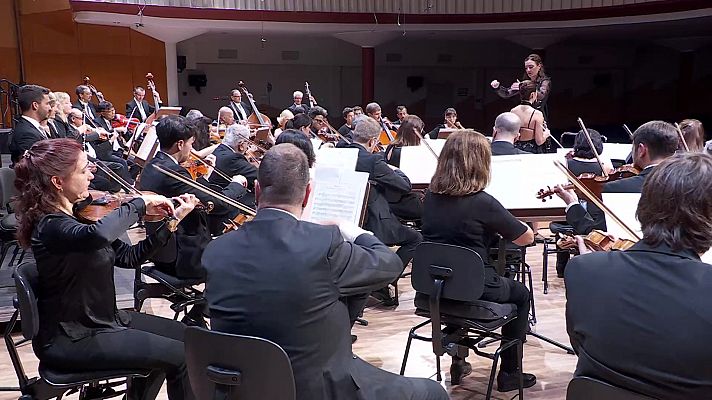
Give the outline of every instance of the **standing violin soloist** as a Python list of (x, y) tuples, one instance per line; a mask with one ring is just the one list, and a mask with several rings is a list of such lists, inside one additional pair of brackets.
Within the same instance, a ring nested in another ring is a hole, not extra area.
[[(544, 65), (541, 57), (537, 54), (530, 54), (525, 58), (524, 63), (525, 73), (521, 80), (530, 80), (536, 83), (536, 99), (532, 102), (532, 106), (540, 110), (544, 114), (544, 119), (548, 121), (549, 116), (547, 103), (551, 89), (551, 78), (546, 75)], [(519, 92), (520, 79), (513, 83), (508, 87), (503, 87), (498, 80), (492, 80), (491, 86), (501, 98), (508, 98), (516, 96)]]
[[(113, 369), (146, 369), (152, 372), (145, 378), (134, 378), (127, 390), (128, 399), (154, 400), (166, 378), (168, 398), (172, 400), (194, 398), (186, 371), (183, 338), (185, 324), (155, 316), (117, 310), (113, 272), (114, 267), (136, 268), (171, 238), (177, 222), (190, 213), (198, 202), (193, 195), (183, 195), (173, 198), (179, 206), (175, 210), (172, 201), (160, 195), (143, 195), (121, 205), (93, 224), (85, 224), (75, 217), (76, 205), (89, 197), (88, 189), (95, 166), (89, 161), (80, 143), (70, 139), (38, 140), (20, 159), (15, 167), (16, 175), (15, 186), (20, 194), (15, 202), (18, 215), (18, 242), (25, 248), (31, 247), (37, 264), (39, 329), (32, 341), (33, 349), (42, 364), (69, 372), (80, 372)], [(146, 214), (168, 217), (155, 232), (135, 245), (130, 245), (117, 238)]]

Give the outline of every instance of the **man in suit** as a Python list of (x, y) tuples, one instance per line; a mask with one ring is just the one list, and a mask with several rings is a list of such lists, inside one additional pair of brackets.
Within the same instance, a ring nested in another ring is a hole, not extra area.
[[(412, 258), (416, 247), (422, 240), (422, 235), (416, 231), (402, 224), (391, 208), (390, 203), (395, 203), (411, 193), (411, 184), (407, 177), (399, 170), (388, 165), (381, 154), (373, 154), (373, 150), (378, 143), (381, 126), (372, 118), (365, 118), (357, 123), (353, 135), (353, 141), (345, 148), (355, 148), (359, 150), (356, 171), (369, 173), (369, 181), (372, 183), (367, 204), (367, 213), (364, 227), (389, 246), (400, 245), (397, 254), (401, 260), (403, 270)], [(377, 292), (384, 301), (384, 305), (397, 305), (397, 301), (385, 290)]]
[(349, 107), (345, 107), (342, 112), (342, 116), (345, 122), (338, 130), (339, 134), (351, 141), (352, 133), (354, 128), (353, 123), (354, 117), (355, 117), (353, 108)]
[[(189, 160), (194, 139), (195, 127), (182, 116), (169, 115), (161, 118), (156, 128), (160, 149), (144, 168), (141, 176), (140, 185), (141, 190), (147, 190), (169, 197), (174, 197), (186, 193), (192, 194), (199, 198), (202, 204), (206, 205), (210, 202), (214, 203), (213, 213), (227, 217), (237, 213), (231, 206), (185, 183), (163, 174), (155, 166), (171, 171), (187, 179), (192, 179), (189, 172), (179, 164)], [(166, 273), (181, 278), (199, 279), (204, 277), (205, 272), (200, 263), (202, 252), (211, 239), (205, 210), (196, 209), (182, 220), (174, 236), (167, 245), (152, 258), (157, 268)], [(222, 190), (222, 194), (232, 199), (238, 199), (246, 193), (242, 183), (235, 176), (232, 182)], [(210, 185), (207, 180), (212, 172), (211, 167), (207, 178), (198, 178), (196, 182), (204, 186)], [(214, 156), (207, 156), (205, 161), (214, 165)], [(156, 229), (153, 225), (147, 223), (147, 230)], [(191, 317), (195, 318), (197, 314), (193, 313)]]
[(132, 184), (134, 180), (140, 171), (139, 167), (132, 161), (123, 159), (123, 156), (120, 135), (126, 134), (126, 127), (121, 127), (113, 128), (111, 121), (114, 119), (116, 112), (112, 102), (104, 101), (97, 104), (97, 110), (98, 116), (95, 122), (97, 127), (101, 128), (108, 133), (109, 140), (100, 144), (107, 147), (106, 154), (102, 154), (101, 160), (114, 162), (122, 165), (122, 178)]
[(286, 109), (291, 111), (295, 116), (300, 113), (306, 114), (308, 111), (308, 105), (302, 103), (303, 97), (303, 93), (300, 91), (295, 91), (293, 94), (293, 99), (294, 103)]
[(654, 398), (675, 400), (709, 398), (712, 391), (712, 370), (708, 367), (712, 352), (707, 344), (712, 325), (712, 268), (700, 260), (700, 256), (710, 250), (712, 239), (712, 156), (698, 153), (686, 153), (673, 156), (660, 163), (646, 178), (636, 213), (642, 227), (643, 239), (626, 251), (597, 252), (573, 258), (565, 271), (567, 331), (578, 358), (575, 376), (588, 376)]
[(242, 101), (242, 95), (240, 89), (232, 89), (230, 97), (230, 101), (227, 105), (233, 112), (234, 117), (237, 122), (247, 122), (247, 118), (253, 113), (251, 106), (249, 104)]
[(268, 150), (261, 163), (255, 188), (259, 203), (258, 215), (238, 230), (222, 236), (208, 245), (202, 260), (208, 274), (205, 293), (210, 308), (212, 329), (223, 332), (262, 337), (279, 344), (290, 357), (296, 385), (297, 400), (387, 399), (391, 400), (420, 399), (448, 399), (447, 395), (439, 384), (431, 380), (406, 378), (379, 369), (352, 355), (348, 311), (342, 298), (367, 293), (395, 279), (401, 272), (401, 262), (388, 248), (370, 233), (350, 224), (320, 225), (300, 220), (302, 209), (306, 205), (310, 191), (308, 163), (303, 151), (287, 143), (277, 145)]
[(18, 161), (20, 156), (36, 142), (40, 140), (48, 139), (48, 135), (42, 127), (41, 122), (47, 120), (50, 114), (52, 106), (50, 101), (48, 89), (37, 85), (24, 85), (18, 91), (18, 102), (22, 114), (15, 124), (11, 136), (9, 147), (13, 164)]
[[(659, 121), (651, 121), (642, 125), (633, 134), (633, 165), (640, 170), (640, 174), (632, 177), (610, 182), (603, 184), (602, 193), (640, 193), (646, 178), (658, 164), (675, 153), (679, 144), (679, 138), (676, 128), (667, 122)], [(599, 219), (592, 218), (581, 204), (573, 190), (563, 190), (560, 185), (554, 189), (558, 196), (562, 198), (567, 205), (566, 215), (567, 223), (572, 226), (578, 234), (589, 234), (593, 229), (607, 230), (603, 213)]]
[(514, 143), (519, 136), (519, 129), (522, 123), (516, 114), (510, 112), (506, 112), (499, 115), (495, 120), (491, 148), (493, 156), (504, 155), (532, 154), (514, 147)]
[[(144, 122), (156, 109), (145, 100), (145, 92), (144, 88), (140, 86), (136, 86), (133, 91), (133, 96), (132, 100), (126, 103), (126, 116), (139, 119), (140, 122)], [(158, 92), (154, 92), (158, 98), (159, 108), (162, 104)]]
[(98, 115), (95, 106), (92, 102), (93, 95), (89, 87), (85, 85), (80, 85), (76, 87), (75, 92), (77, 96), (77, 101), (73, 104), (73, 108), (76, 108), (83, 112), (86, 119), (93, 121), (97, 118)]
[[(221, 143), (212, 153), (216, 158), (216, 163), (215, 168), (228, 176), (240, 175), (246, 179), (248, 192), (240, 201), (250, 207), (254, 208), (254, 182), (257, 177), (257, 168), (248, 162), (245, 156), (239, 152), (239, 146), (245, 139), (249, 138), (250, 132), (247, 126), (240, 124), (233, 124), (227, 128), (226, 134)], [(212, 173), (208, 182), (222, 188), (231, 183), (218, 173)]]

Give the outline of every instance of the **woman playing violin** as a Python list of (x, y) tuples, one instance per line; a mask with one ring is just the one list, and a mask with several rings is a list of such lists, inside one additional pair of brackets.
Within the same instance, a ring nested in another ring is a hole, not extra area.
[[(79, 143), (69, 138), (38, 142), (23, 155), (15, 167), (16, 175), (15, 186), (20, 194), (16, 204), (19, 224), (17, 238), (23, 247), (32, 249), (38, 268), (38, 290), (39, 332), (32, 344), (36, 354), (43, 364), (64, 370), (75, 368), (81, 371), (107, 369), (148, 369), (152, 371), (148, 377), (135, 380), (129, 387), (129, 398), (152, 399), (159, 393), (165, 373), (168, 383), (168, 398), (173, 399), (194, 399), (186, 373), (182, 339), (184, 324), (154, 316), (117, 310), (113, 277), (113, 267), (137, 268), (158, 248), (166, 243), (178, 222), (189, 213), (198, 202), (193, 195), (183, 195), (173, 199), (179, 205), (176, 209), (170, 199), (156, 195), (142, 196), (121, 205), (94, 224), (88, 225), (78, 221), (74, 214), (75, 205), (86, 198), (94, 167), (88, 160)], [(117, 238), (147, 213), (168, 217), (156, 232), (133, 246)]]
[(402, 146), (418, 146), (420, 145), (424, 127), (423, 121), (417, 116), (412, 114), (405, 116), (398, 129), (397, 139), (392, 143), (388, 145), (384, 153), (387, 163), (396, 167), (400, 167), (400, 158)]

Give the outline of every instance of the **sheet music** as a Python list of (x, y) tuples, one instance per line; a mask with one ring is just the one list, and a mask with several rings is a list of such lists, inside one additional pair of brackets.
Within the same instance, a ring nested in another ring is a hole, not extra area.
[(368, 173), (339, 168), (319, 167), (315, 172), (312, 184), (314, 193), (309, 204), (305, 209), (302, 219), (313, 222), (327, 221), (331, 220), (344, 221), (359, 225), (362, 211), (364, 207), (365, 197), (368, 184)]
[(355, 171), (358, 155), (358, 148), (339, 148), (323, 147), (315, 151), (316, 155), (316, 159), (315, 166), (319, 168), (324, 167), (342, 168), (351, 171)]
[[(154, 155), (158, 148), (158, 146), (153, 145), (158, 141), (155, 128), (151, 127), (147, 127), (144, 138), (136, 154), (136, 158), (143, 160), (148, 160)], [(154, 154), (151, 154), (152, 149)]]
[[(635, 215), (641, 195), (640, 193), (602, 193), (602, 198), (603, 202), (617, 217), (640, 237), (642, 238), (642, 232), (640, 224)], [(635, 240), (626, 230), (612, 219), (606, 216), (606, 221), (607, 231), (618, 238), (623, 238)]]
[(535, 197), (540, 189), (546, 189), (566, 182), (566, 178), (555, 166), (553, 162), (558, 156), (554, 154), (531, 154), (525, 155), (493, 156), (491, 163), (491, 181), (485, 191), (497, 199), (506, 209), (540, 209), (565, 207), (565, 203), (555, 195), (543, 202)]
[[(437, 159), (422, 142), (420, 146), (405, 146), (401, 148), (400, 170), (405, 173), (413, 184), (429, 184), (437, 166)], [(445, 139), (425, 139), (436, 154), (439, 155), (446, 141)]]

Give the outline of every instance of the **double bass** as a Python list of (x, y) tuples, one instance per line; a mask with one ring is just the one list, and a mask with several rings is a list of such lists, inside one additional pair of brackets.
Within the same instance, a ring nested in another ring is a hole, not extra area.
[(253, 111), (247, 119), (249, 128), (255, 130), (255, 134), (260, 141), (261, 132), (265, 132), (269, 135), (273, 127), (271, 120), (267, 115), (260, 113), (254, 100), (252, 94), (248, 90), (243, 81), (239, 81), (238, 86), (243, 92), (245, 96), (248, 100)]

